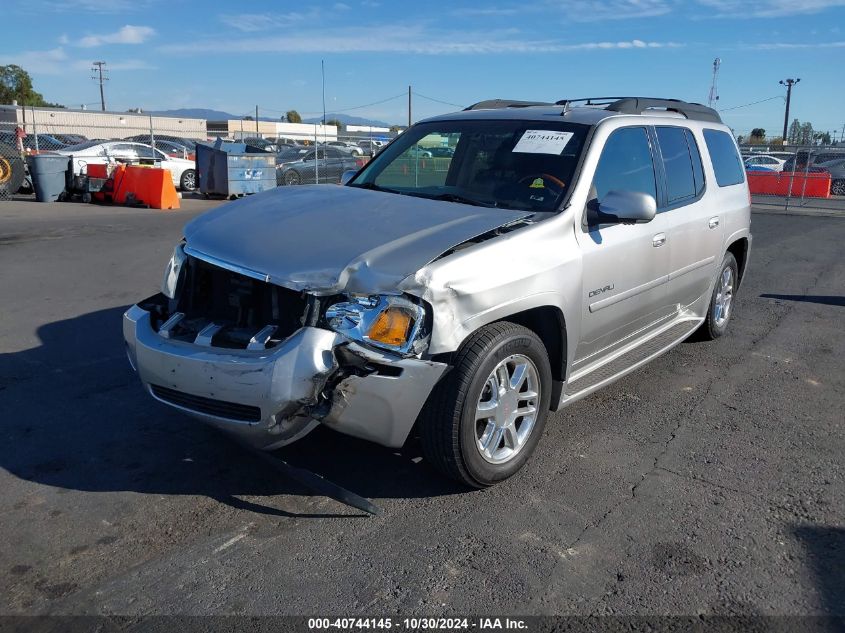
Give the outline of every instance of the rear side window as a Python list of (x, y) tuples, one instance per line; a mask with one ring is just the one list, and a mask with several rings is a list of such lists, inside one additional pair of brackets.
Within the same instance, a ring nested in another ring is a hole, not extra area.
[(684, 128), (674, 127), (657, 127), (656, 130), (667, 181), (668, 201), (670, 205), (696, 197), (697, 191), (691, 154)]
[(696, 189), (696, 196), (704, 192), (705, 184), (702, 161), (699, 149), (693, 133), (689, 129), (685, 129), (685, 133), (692, 161), (694, 178)]
[(654, 167), (648, 134), (645, 128), (638, 127), (616, 129), (609, 137), (602, 152), (593, 182), (597, 199), (601, 201), (609, 191), (634, 191), (646, 193), (656, 198), (656, 188)]
[(728, 134), (719, 130), (705, 129), (704, 134), (705, 141), (715, 172), (717, 184), (722, 187), (738, 184), (744, 182), (744, 173), (742, 164), (732, 137)]

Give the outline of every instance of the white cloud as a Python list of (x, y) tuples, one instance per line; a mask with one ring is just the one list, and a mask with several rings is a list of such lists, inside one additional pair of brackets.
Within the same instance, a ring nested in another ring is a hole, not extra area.
[(551, 3), (558, 5), (569, 19), (582, 22), (612, 20), (626, 20), (661, 16), (672, 12), (677, 3), (673, 0), (567, 0), (561, 1), (559, 0)]
[(0, 65), (13, 64), (20, 66), (31, 73), (40, 74), (59, 74), (66, 70), (68, 57), (66, 52), (63, 47), (58, 47), (50, 50), (34, 51), (24, 51), (17, 53), (0, 53)]
[(315, 10), (305, 12), (291, 12), (282, 14), (268, 13), (251, 13), (225, 14), (218, 16), (218, 19), (228, 26), (239, 31), (251, 33), (276, 29), (281, 29), (319, 18), (319, 12)]
[[(674, 42), (645, 41), (637, 39), (620, 41), (570, 42), (558, 40), (537, 40), (527, 39), (514, 30), (445, 32), (430, 30), (421, 25), (383, 25), (378, 27), (302, 29), (279, 36), (226, 40), (225, 53), (365, 53), (370, 52), (429, 55), (443, 55), (549, 53), (588, 50), (677, 48), (684, 45)], [(191, 54), (221, 52), (218, 40), (206, 40), (185, 44), (166, 45), (159, 48), (164, 53)]]
[(832, 42), (818, 42), (796, 43), (786, 43), (782, 42), (774, 43), (764, 43), (751, 46), (750, 48), (754, 50), (779, 50), (802, 49), (815, 49), (838, 48), (845, 48), (845, 41), (836, 41)]
[(155, 35), (155, 31), (152, 27), (142, 26), (125, 25), (117, 31), (112, 33), (95, 35), (89, 35), (82, 38), (77, 44), (78, 46), (88, 48), (100, 46), (106, 44), (141, 44), (145, 42)]
[(814, 14), (832, 8), (845, 6), (845, 0), (764, 0), (756, 2), (749, 2), (745, 0), (698, 0), (698, 3), (713, 10), (715, 14), (709, 17), (751, 18), (760, 17), (781, 17), (805, 14)]

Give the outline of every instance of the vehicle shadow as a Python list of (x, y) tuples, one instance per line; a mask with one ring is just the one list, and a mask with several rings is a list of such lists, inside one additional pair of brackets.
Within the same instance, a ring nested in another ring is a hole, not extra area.
[[(142, 389), (125, 356), (120, 320), (127, 307), (115, 307), (44, 325), (36, 330), (41, 345), (23, 351), (0, 354), (0, 397), (5, 442), (0, 443), (0, 465), (15, 476), (49, 486), (82, 491), (126, 491), (166, 495), (204, 495), (236, 508), (291, 517), (294, 513), (253, 503), (239, 497), (284, 495), (310, 496), (318, 493), (285, 475), (285, 467), (274, 468), (226, 435), (153, 400)], [(320, 427), (307, 437), (271, 454), (293, 467), (312, 471), (359, 495), (371, 498), (406, 498), (439, 496), (466, 491), (436, 474), (410, 450), (404, 452), (376, 446)], [(348, 512), (335, 515), (299, 515), (320, 518), (328, 516), (349, 517)]]
[[(845, 527), (795, 525), (792, 530), (807, 552), (807, 562), (816, 577), (820, 595), (826, 615), (840, 617), (845, 616)], [(844, 620), (839, 624), (845, 624)]]
[(765, 293), (760, 295), (761, 298), (773, 299), (787, 301), (814, 303), (841, 307), (845, 307), (845, 296), (808, 295), (776, 294)]

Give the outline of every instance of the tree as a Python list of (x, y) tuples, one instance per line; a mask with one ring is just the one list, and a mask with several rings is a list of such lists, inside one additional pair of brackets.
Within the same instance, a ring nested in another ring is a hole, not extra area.
[(751, 132), (750, 137), (760, 139), (760, 143), (765, 137), (765, 129), (761, 128), (754, 128)]
[(811, 123), (807, 122), (801, 125), (800, 132), (800, 144), (804, 145), (808, 145), (812, 144), (814, 136), (814, 131)]
[(335, 126), (340, 130), (342, 127), (342, 122), (337, 119), (330, 119), (325, 122), (325, 125), (330, 126)]
[(813, 135), (813, 139), (816, 143), (815, 144), (827, 145), (831, 143), (831, 138), (829, 132), (815, 132)]
[(15, 100), (19, 105), (32, 106), (57, 107), (61, 108), (65, 106), (46, 101), (41, 94), (34, 90), (31, 77), (27, 71), (16, 65), (0, 66), (0, 104), (10, 104)]
[(397, 125), (394, 125), (390, 127), (390, 132), (393, 134), (398, 134), (402, 131), (401, 127)]
[(291, 123), (301, 123), (302, 119), (299, 113), (295, 110), (291, 110), (286, 112), (285, 117), (286, 120)]

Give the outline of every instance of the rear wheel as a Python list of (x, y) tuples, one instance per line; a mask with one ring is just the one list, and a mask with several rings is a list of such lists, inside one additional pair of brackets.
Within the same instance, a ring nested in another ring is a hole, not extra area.
[(707, 315), (698, 332), (700, 338), (706, 340), (714, 340), (722, 336), (726, 331), (732, 313), (734, 294), (738, 280), (738, 266), (732, 253), (728, 252), (724, 257), (712, 293)]
[(9, 198), (19, 190), (23, 184), (25, 179), (25, 166), (23, 161), (20, 156), (11, 149), (6, 152), (0, 149), (0, 199)]
[(442, 473), (468, 486), (479, 488), (490, 486), (515, 474), (526, 462), (535, 448), (542, 434), (549, 408), (551, 385), (551, 373), (547, 352), (541, 340), (530, 330), (510, 322), (499, 322), (481, 328), (467, 340), (456, 355), (453, 369), (435, 389), (421, 415), (420, 421), (423, 452), (428, 462)]
[(186, 169), (182, 174), (180, 180), (180, 190), (185, 191), (192, 192), (196, 190), (196, 174), (195, 170), (191, 169)]
[(839, 196), (845, 196), (845, 179), (841, 179), (832, 181), (831, 190), (831, 194)]

